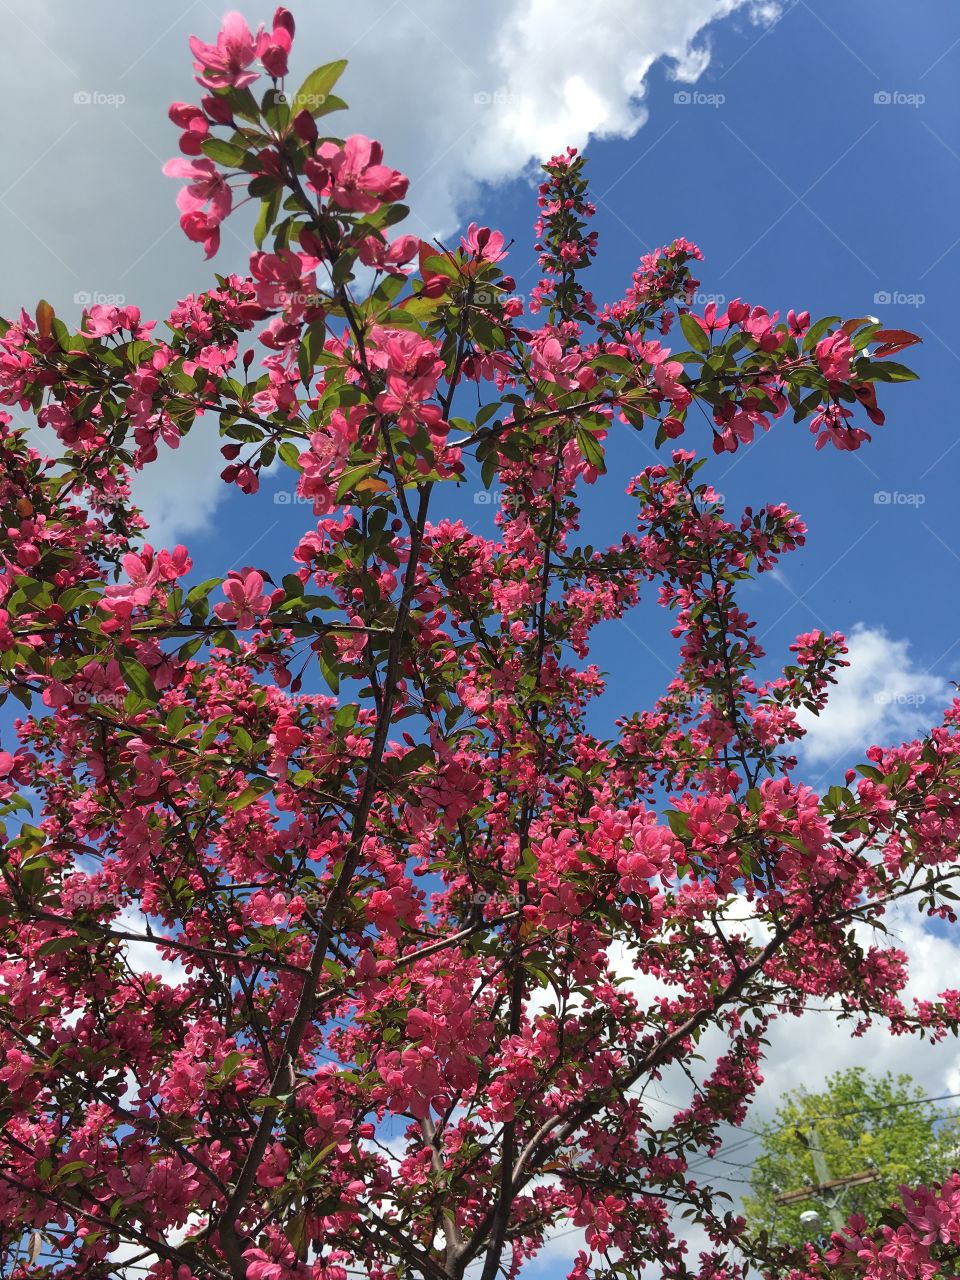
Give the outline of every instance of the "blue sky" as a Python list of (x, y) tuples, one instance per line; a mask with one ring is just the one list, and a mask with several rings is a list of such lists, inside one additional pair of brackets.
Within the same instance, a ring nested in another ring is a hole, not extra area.
[[(345, 94), (355, 106), (347, 125), (385, 139), (388, 160), (410, 172), (419, 233), (438, 229), (452, 241), (470, 219), (498, 227), (517, 241), (510, 263), (522, 291), (532, 283), (535, 189), (525, 166), (542, 142), (587, 141), (601, 247), (591, 284), (599, 300), (621, 295), (642, 253), (681, 234), (702, 246), (701, 293), (843, 317), (872, 314), (925, 340), (907, 354), (921, 381), (881, 391), (888, 422), (857, 455), (815, 451), (807, 427), (782, 420), (754, 446), (710, 463), (706, 474), (731, 507), (783, 500), (804, 515), (809, 543), (744, 597), (773, 660), (782, 661), (795, 634), (817, 627), (854, 633), (853, 667), (803, 764), (807, 777), (831, 782), (874, 739), (894, 740), (934, 721), (960, 670), (956, 604), (960, 543), (955, 531), (960, 450), (953, 391), (960, 361), (955, 312), (960, 276), (960, 112), (960, 7), (948, 0), (906, 6), (893, 0), (794, 0), (750, 5), (746, 0), (613, 0), (593, 10), (569, 0), (493, 0), (478, 18), (446, 0), (357, 1), (348, 7), (300, 6), (296, 72), (348, 52)], [(51, 0), (12, 0), (0, 62), (0, 95), (13, 122), (30, 112), (30, 128), (8, 130), (0, 229), (9, 257), (0, 284), (0, 309), (5, 315), (46, 295), (66, 319), (76, 321), (84, 296), (118, 294), (160, 317), (185, 293), (212, 283), (212, 270), (242, 270), (249, 246), (227, 234), (221, 257), (209, 266), (176, 229), (175, 184), (159, 174), (177, 144), (165, 105), (194, 94), (185, 37), (216, 32), (220, 7), (178, 0), (160, 11), (97, 0), (69, 10)], [(179, 456), (166, 456), (140, 489), (167, 542), (186, 540), (202, 577), (250, 562), (282, 572), (308, 509), (273, 501), (289, 479), (279, 473), (253, 501), (218, 484), (218, 440), (201, 426)], [(931, 1094), (960, 1086), (960, 1059), (954, 1046), (927, 1048), (881, 1038), (854, 1043), (842, 1026), (818, 1023), (816, 1072), (809, 1063), (810, 1027), (806, 1019), (788, 1027), (773, 1047), (767, 1096), (864, 1057), (915, 1073)], [(644, 606), (629, 623), (602, 632), (594, 656), (611, 676), (596, 724), (650, 702), (670, 676), (674, 648), (666, 615)], [(623, 489), (653, 454), (625, 428), (612, 435), (608, 476), (587, 499), (584, 541), (615, 540), (635, 515)], [(928, 994), (960, 958), (957, 947), (905, 920), (897, 924), (916, 960), (918, 990)], [(446, 509), (492, 531), (491, 512), (467, 485)], [(519, 128), (510, 111), (529, 98), (532, 108)], [(76, 100), (82, 94), (123, 97), (122, 104)], [(271, 4), (247, 6), (251, 20), (267, 19)], [(581, 78), (561, 104), (554, 85)]]
[[(796, 633), (814, 626), (849, 631), (859, 623), (909, 644), (910, 667), (949, 680), (960, 664), (951, 588), (958, 567), (952, 477), (960, 455), (949, 392), (960, 353), (950, 325), (960, 253), (955, 213), (960, 175), (960, 132), (955, 84), (960, 56), (960, 11), (948, 0), (931, 0), (909, 14), (892, 0), (782, 0), (780, 6), (743, 0), (680, 0), (665, 14), (650, 0), (615, 0), (585, 22), (572, 0), (489, 5), (480, 24), (458, 23), (459, 8), (428, 0), (378, 5), (365, 1), (346, 7), (300, 8), (295, 73), (346, 51), (352, 62), (343, 84), (353, 107), (346, 125), (385, 139), (389, 158), (410, 173), (416, 231), (455, 235), (473, 217), (501, 228), (517, 242), (510, 262), (522, 288), (532, 282), (531, 226), (536, 207), (528, 160), (540, 146), (587, 141), (602, 246), (591, 282), (598, 298), (619, 296), (644, 250), (682, 233), (702, 245), (702, 292), (819, 314), (872, 315), (922, 333), (924, 346), (909, 353), (922, 381), (883, 390), (888, 423), (858, 455), (816, 454), (806, 428), (783, 421), (752, 448), (711, 464), (710, 476), (732, 505), (782, 499), (810, 524), (809, 544), (750, 595), (775, 658)], [(215, 32), (219, 7), (180, 0), (159, 14), (94, 0), (79, 13), (44, 2), (14, 5), (0, 65), (12, 119), (29, 94), (32, 127), (6, 139), (8, 183), (0, 194), (0, 231), (10, 252), (0, 302), (6, 314), (44, 294), (66, 318), (77, 318), (83, 297), (119, 294), (157, 317), (185, 293), (212, 282), (212, 270), (243, 269), (248, 250), (242, 215), (230, 223), (221, 254), (210, 266), (176, 229), (175, 185), (159, 169), (176, 148), (176, 132), (164, 116), (169, 100), (195, 97), (185, 37)], [(274, 505), (269, 486), (254, 504), (216, 482), (217, 440), (202, 423), (179, 455), (165, 455), (139, 488), (163, 540), (186, 539), (204, 573), (222, 567), (224, 546), (240, 562), (280, 563), (305, 509)], [(612, 674), (611, 714), (656, 693), (671, 653), (664, 625), (651, 619), (601, 639), (597, 656)], [(634, 512), (622, 489), (652, 455), (625, 429), (613, 438), (609, 475), (588, 503), (590, 540), (615, 537)], [(452, 501), (483, 523), (490, 515), (468, 492)], [(577, 76), (580, 89), (560, 100), (557, 86)], [(269, 17), (269, 3), (246, 8), (251, 20)]]
[[(948, 4), (926, 6), (923, 26), (906, 29), (896, 4), (813, 5), (796, 0), (769, 26), (756, 27), (737, 15), (708, 29), (709, 65), (693, 85), (675, 80), (670, 62), (656, 64), (646, 80), (646, 123), (631, 137), (588, 144), (601, 250), (590, 281), (598, 298), (618, 297), (643, 251), (682, 233), (704, 249), (701, 293), (843, 317), (870, 314), (923, 335), (924, 346), (909, 353), (922, 381), (882, 391), (888, 421), (858, 454), (817, 453), (806, 427), (783, 420), (752, 447), (709, 463), (708, 473), (731, 507), (785, 500), (809, 523), (808, 545), (751, 590), (744, 604), (757, 615), (772, 661), (782, 661), (795, 634), (813, 628), (865, 631), (877, 678), (860, 692), (874, 710), (829, 729), (838, 751), (821, 750), (810, 766), (811, 778), (827, 777), (869, 743), (856, 732), (898, 733), (935, 721), (946, 681), (960, 672), (953, 585), (960, 562), (954, 527), (957, 425), (949, 394), (960, 357), (951, 322), (960, 252), (955, 214), (960, 173), (960, 134), (955, 83), (960, 55), (960, 12)], [(641, 608), (630, 623), (601, 633), (595, 654), (611, 678), (597, 726), (656, 695), (671, 672), (673, 645), (659, 610)], [(259, 565), (282, 555), (305, 509), (270, 505), (271, 481), (255, 507), (238, 494), (219, 506), (215, 529), (189, 541), (213, 572), (225, 543)], [(646, 443), (622, 429), (611, 440), (608, 475), (586, 499), (584, 540), (614, 540), (635, 514), (624, 484), (654, 456)], [(530, 244), (535, 195), (527, 179), (479, 189), (463, 215), (498, 226), (517, 241), (510, 260), (522, 291), (536, 278)], [(491, 509), (475, 505), (470, 485), (445, 497), (444, 509), (492, 529)], [(883, 668), (911, 675), (890, 692)]]
[[(712, 27), (710, 65), (686, 96), (661, 66), (648, 78), (648, 123), (634, 138), (589, 146), (601, 247), (594, 279), (598, 297), (613, 296), (645, 248), (683, 233), (702, 247), (701, 290), (778, 308), (848, 316), (870, 315), (920, 333), (925, 343), (908, 354), (922, 381), (886, 390), (887, 423), (858, 454), (816, 453), (806, 427), (783, 420), (752, 447), (708, 464), (707, 474), (733, 507), (770, 500), (788, 502), (810, 526), (807, 547), (784, 560), (780, 582), (768, 576), (744, 604), (760, 616), (771, 656), (778, 656), (796, 633), (814, 626), (851, 631), (858, 622), (908, 641), (916, 668), (952, 679), (960, 666), (954, 586), (960, 565), (955, 528), (958, 424), (951, 398), (960, 350), (953, 321), (960, 257), (955, 209), (960, 176), (960, 124), (956, 88), (960, 49), (960, 11), (948, 4), (923, 5), (924, 23), (908, 27), (902, 7), (892, 3), (828, 5), (797, 2), (763, 35), (731, 22)], [(600, 645), (605, 667), (617, 674), (613, 708), (636, 680), (655, 683), (667, 672), (633, 637), (620, 633)], [(530, 195), (518, 186), (489, 196), (482, 213), (525, 241)], [(650, 460), (643, 443), (624, 432), (615, 439), (605, 491)], [(614, 537), (631, 504), (607, 494), (593, 507), (594, 527)], [(670, 653), (657, 626), (642, 636), (659, 654)], [(904, 94), (925, 99), (917, 106), (896, 99)]]

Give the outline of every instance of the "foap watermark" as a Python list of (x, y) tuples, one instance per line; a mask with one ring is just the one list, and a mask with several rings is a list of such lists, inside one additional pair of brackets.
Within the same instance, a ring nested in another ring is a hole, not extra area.
[(505, 906), (516, 909), (522, 905), (522, 900), (519, 894), (494, 894), (479, 890), (471, 895), (470, 900), (471, 904), (480, 906), (491, 905)]
[(273, 502), (277, 505), (305, 505), (312, 506), (314, 501), (313, 497), (307, 497), (300, 494), (294, 490), (277, 490), (273, 496)]
[(723, 307), (726, 302), (726, 295), (719, 293), (711, 293), (698, 291), (691, 296), (690, 301), (692, 306), (703, 307), (711, 303), (717, 306)]
[(927, 701), (926, 695), (919, 693), (894, 692), (887, 690), (881, 690), (875, 694), (874, 700), (877, 704), (884, 705), (919, 707)]
[(906, 493), (898, 491), (876, 491), (873, 500), (875, 505), (892, 506), (906, 506), (919, 507), (925, 504), (927, 496), (923, 493)]
[(96, 291), (80, 290), (73, 295), (74, 303), (79, 306), (87, 307), (95, 305), (114, 306), (122, 307), (126, 305), (126, 298), (125, 294)]
[(475, 505), (496, 505), (503, 506), (507, 504), (508, 496), (503, 490), (491, 490), (481, 489), (474, 492), (473, 497), (473, 501)]
[(701, 106), (711, 107), (716, 109), (722, 107), (726, 101), (726, 96), (722, 93), (707, 93), (697, 90), (681, 90), (674, 93), (673, 100), (676, 105)]
[(300, 312), (322, 306), (329, 301), (329, 297), (320, 289), (306, 291), (281, 289), (277, 291), (273, 305), (285, 312)]
[(105, 889), (85, 888), (71, 892), (70, 899), (74, 910), (84, 910), (106, 906), (118, 908), (122, 908), (121, 894)]
[(121, 693), (81, 689), (71, 690), (71, 705), (81, 707), (85, 706), (90, 707), (102, 706), (116, 709), (124, 707), (126, 695)]
[(519, 107), (525, 100), (525, 96), (509, 90), (499, 89), (495, 90), (479, 90), (473, 94), (474, 105), (486, 107), (494, 106), (499, 107)]
[(79, 90), (73, 94), (73, 101), (76, 106), (105, 106), (117, 109), (126, 103), (126, 95), (121, 93), (107, 92), (96, 90)]
[(321, 93), (299, 93), (294, 97), (278, 89), (273, 96), (274, 104), (285, 104), (298, 112), (305, 109), (313, 113), (326, 104), (329, 95)]
[(906, 106), (918, 108), (926, 102), (926, 95), (918, 92), (906, 92), (898, 90), (882, 90), (874, 93), (873, 98), (874, 104), (880, 106)]
[(712, 711), (720, 695), (707, 691), (685, 692), (680, 704), (685, 712), (691, 715), (700, 715), (707, 711)]
[(880, 290), (874, 293), (874, 304), (882, 306), (888, 305), (920, 307), (924, 305), (927, 297), (921, 292), (907, 292), (899, 290)]

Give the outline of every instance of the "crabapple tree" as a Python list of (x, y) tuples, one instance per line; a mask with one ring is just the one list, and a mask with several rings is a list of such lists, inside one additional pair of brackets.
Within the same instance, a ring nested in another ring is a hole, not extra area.
[[(91, 306), (74, 332), (45, 300), (1, 326), (0, 666), (5, 696), (22, 702), (0, 758), (4, 839), (0, 886), (0, 1246), (4, 1276), (104, 1277), (143, 1269), (158, 1280), (325, 1280), (519, 1276), (560, 1231), (580, 1232), (570, 1276), (739, 1277), (752, 1258), (775, 1274), (934, 1275), (960, 1233), (959, 1180), (916, 1191), (884, 1222), (855, 1224), (824, 1253), (785, 1254), (758, 1239), (691, 1167), (742, 1120), (760, 1079), (768, 1026), (830, 996), (852, 1021), (937, 1039), (958, 1028), (960, 991), (908, 1004), (904, 954), (863, 941), (894, 902), (951, 920), (960, 820), (960, 703), (926, 739), (881, 749), (820, 796), (796, 778), (797, 711), (821, 708), (846, 648), (840, 634), (805, 633), (768, 669), (740, 588), (804, 541), (801, 518), (776, 502), (729, 514), (708, 480), (713, 453), (735, 452), (788, 416), (841, 452), (859, 448), (883, 419), (876, 388), (913, 376), (892, 357), (917, 339), (865, 319), (774, 314), (743, 301), (693, 310), (700, 251), (682, 238), (645, 256), (620, 298), (600, 304), (583, 283), (596, 247), (582, 157), (571, 150), (545, 163), (535, 232), (541, 279), (525, 302), (516, 295), (502, 233), (474, 224), (452, 248), (398, 233), (407, 181), (369, 137), (329, 135), (342, 61), (287, 82), (295, 20), (280, 8), (269, 31), (229, 14), (213, 44), (191, 39), (200, 102), (173, 104), (182, 229), (211, 256), (238, 196), (258, 209), (248, 275), (225, 275), (177, 304), (159, 331), (132, 306)], [(239, 487), (255, 521), (261, 473), (276, 463), (295, 474), (305, 520), (284, 562), (198, 582), (185, 547), (155, 547), (130, 497), (131, 478), (192, 431), (220, 432), (226, 484)], [(624, 711), (605, 739), (589, 726), (605, 677), (590, 659), (591, 636), (650, 592), (662, 603), (678, 646), (678, 671), (653, 706)], [(633, 495), (636, 517), (615, 544), (594, 550), (577, 541), (583, 492), (606, 484)], [(438, 494), (458, 495), (469, 465), (502, 494), (493, 537), (436, 513)], [(605, 473), (605, 441), (616, 432), (640, 432), (663, 456), (635, 477)], [(668, 1124), (651, 1109), (649, 1086), (680, 1069), (690, 1088)], [(682, 1236), (685, 1219), (709, 1242), (697, 1257)], [(132, 945), (155, 956), (153, 968), (130, 964)]]

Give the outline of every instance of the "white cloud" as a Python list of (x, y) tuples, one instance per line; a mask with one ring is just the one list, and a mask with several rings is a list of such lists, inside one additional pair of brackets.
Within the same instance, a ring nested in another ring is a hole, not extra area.
[[(383, 141), (388, 160), (411, 175), (412, 230), (424, 236), (453, 233), (480, 195), (480, 184), (505, 182), (527, 173), (539, 158), (595, 138), (631, 137), (646, 121), (645, 81), (655, 61), (666, 58), (675, 78), (692, 82), (710, 63), (706, 27), (738, 10), (755, 22), (774, 20), (777, 6), (750, 0), (613, 0), (586, 10), (578, 0), (494, 0), (474, 12), (445, 0), (356, 0), (348, 5), (300, 5), (291, 79), (336, 56), (350, 59), (341, 89), (353, 108), (332, 127), (369, 133)], [(120, 295), (149, 316), (164, 316), (177, 299), (212, 282), (212, 271), (177, 229), (176, 185), (159, 172), (164, 159), (176, 153), (177, 133), (165, 116), (170, 100), (197, 101), (186, 40), (191, 31), (212, 39), (227, 1), (218, 7), (182, 0), (159, 7), (98, 0), (71, 7), (52, 0), (13, 1), (0, 55), (0, 99), (14, 120), (29, 102), (30, 129), (12, 129), (5, 143), (5, 188), (0, 198), (0, 232), (9, 249), (0, 290), (0, 314), (11, 315), (45, 295), (68, 322), (77, 318), (83, 295)], [(166, 455), (136, 480), (135, 495), (153, 522), (157, 544), (209, 528), (224, 493), (215, 423), (200, 421), (178, 455)], [(216, 271), (245, 270), (250, 244), (243, 212), (226, 224)], [(274, 0), (234, 0), (251, 22), (270, 22)]]
[(220, 452), (223, 443), (215, 420), (208, 416), (198, 420), (176, 450), (171, 450), (161, 443), (156, 460), (134, 479), (133, 496), (149, 525), (146, 538), (155, 548), (169, 547), (185, 540), (189, 546), (191, 535), (207, 532), (212, 526), (214, 515), (224, 500), (253, 501), (226, 485), (219, 475), (226, 464)]
[(952, 692), (947, 681), (926, 671), (910, 656), (908, 641), (891, 638), (884, 630), (857, 623), (848, 639), (850, 666), (839, 671), (836, 686), (831, 687), (827, 708), (819, 717), (803, 711), (798, 718), (807, 731), (800, 748), (803, 760), (808, 764), (857, 763), (852, 754), (872, 745), (895, 745), (938, 723), (942, 708), (951, 701)]
[[(124, 941), (123, 948), (127, 960), (134, 973), (155, 975), (169, 985), (179, 985), (188, 980), (188, 973), (178, 961), (164, 959), (158, 946), (153, 943), (144, 941)], [(149, 923), (155, 934), (160, 932), (155, 921), (152, 921), (133, 905), (120, 911), (115, 919), (116, 930), (139, 935), (145, 935)]]
[[(830, 1074), (859, 1063), (873, 1069), (909, 1072), (931, 1095), (951, 1091), (950, 1080), (960, 1079), (960, 1047), (953, 1038), (936, 1045), (913, 1036), (892, 1036), (881, 1022), (858, 1037), (852, 1036), (854, 1022), (842, 1021), (827, 1008), (839, 1006), (837, 1000), (813, 1000), (814, 1008), (800, 1017), (782, 1017), (774, 1022), (768, 1034), (769, 1044), (762, 1069), (764, 1083), (758, 1091), (748, 1124), (771, 1117), (781, 1093), (803, 1085), (812, 1091), (820, 1088)], [(890, 905), (883, 919), (888, 933), (857, 928), (860, 945), (901, 949), (908, 956), (909, 985), (900, 996), (909, 1010), (914, 999), (934, 1000), (960, 968), (960, 938), (955, 931), (932, 930), (910, 900)], [(644, 1008), (655, 996), (672, 993), (660, 980), (635, 972), (629, 949), (616, 943), (610, 950), (610, 963), (618, 976), (628, 978), (627, 988)], [(755, 945), (764, 945), (769, 939), (767, 927), (755, 919), (749, 903), (738, 897), (724, 913), (727, 934), (742, 933)], [(683, 1107), (690, 1099), (690, 1083), (681, 1070), (669, 1069), (655, 1093)], [(726, 1038), (712, 1029), (705, 1034), (697, 1047), (704, 1060), (693, 1068), (698, 1079), (710, 1073), (717, 1054), (724, 1051)]]
[(740, 7), (740, 0), (688, 0), (668, 6), (631, 0), (614, 0), (590, 12), (588, 21), (579, 0), (529, 0), (516, 6), (493, 40), (470, 45), (469, 61), (481, 90), (494, 98), (482, 119), (474, 119), (464, 155), (465, 178), (495, 181), (521, 173), (529, 162), (548, 157), (568, 145), (583, 146), (590, 138), (631, 137), (647, 120), (642, 102), (647, 74), (658, 57), (673, 60), (675, 77), (690, 81), (702, 74), (709, 62), (708, 50), (692, 46), (706, 25)]
[[(906, 1072), (914, 1077), (930, 1097), (952, 1091), (949, 1085), (960, 1070), (960, 1047), (952, 1037), (937, 1045), (910, 1035), (893, 1037), (881, 1023), (857, 1038), (851, 1035), (852, 1023), (843, 1023), (830, 1013), (810, 1012), (799, 1018), (783, 1018), (776, 1023), (770, 1036), (770, 1049), (763, 1071), (765, 1081), (756, 1098), (755, 1113), (765, 1119), (771, 1115), (782, 1092), (804, 1085), (811, 1092), (821, 1088), (830, 1074), (858, 1064), (872, 1071)], [(949, 935), (933, 932), (913, 905), (906, 901), (889, 909), (885, 921), (890, 934), (863, 934), (861, 944), (901, 948), (909, 957), (909, 984), (902, 998), (909, 1009), (914, 998), (931, 999), (952, 983), (960, 965), (960, 943), (953, 929)]]

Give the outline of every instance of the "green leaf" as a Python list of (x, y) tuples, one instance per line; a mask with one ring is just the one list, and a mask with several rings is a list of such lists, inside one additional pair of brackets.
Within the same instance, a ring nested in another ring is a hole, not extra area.
[(400, 762), (400, 771), (404, 774), (411, 772), (434, 760), (435, 754), (431, 746), (425, 743), (420, 743), (405, 754)]
[(265, 92), (261, 104), (261, 109), (263, 117), (271, 129), (281, 133), (289, 125), (291, 118), (291, 107), (286, 95), (282, 90), (271, 88)]
[(170, 735), (175, 737), (179, 735), (184, 726), (186, 720), (187, 710), (186, 706), (178, 706), (173, 708), (167, 717), (166, 726), (166, 730)]
[(363, 478), (372, 474), (379, 469), (379, 462), (372, 462), (346, 469), (340, 478), (335, 495), (338, 502)]
[(330, 662), (325, 652), (322, 648), (317, 654), (318, 664), (324, 679), (331, 690), (335, 694), (339, 693), (340, 682), (339, 673), (336, 669)]
[(86, 1161), (82, 1160), (77, 1160), (69, 1162), (58, 1169), (53, 1175), (51, 1180), (53, 1184), (58, 1184), (65, 1178), (71, 1174), (90, 1167)]
[(230, 808), (234, 811), (241, 810), (262, 797), (272, 790), (274, 784), (270, 779), (256, 778), (237, 796), (230, 801)]
[(229, 714), (215, 718), (204, 731), (199, 741), (198, 746), (201, 751), (205, 751), (213, 742), (217, 737), (223, 728), (232, 718)]
[(248, 184), (247, 189), (251, 198), (267, 198), (277, 193), (279, 206), (279, 198), (283, 188), (277, 178), (268, 174), (257, 174)]
[(348, 252), (342, 252), (334, 263), (331, 272), (331, 278), (335, 287), (339, 288), (347, 283), (353, 278), (352, 271), (355, 259), (355, 254)]
[(40, 946), (37, 955), (44, 956), (59, 954), (74, 949), (78, 944), (82, 945), (85, 940), (77, 935), (69, 935), (50, 940)]
[(215, 1078), (220, 1082), (224, 1082), (230, 1080), (240, 1069), (244, 1062), (244, 1055), (235, 1050), (227, 1054), (222, 1064), (215, 1074)]
[(333, 724), (334, 731), (338, 733), (347, 731), (352, 728), (356, 724), (359, 711), (359, 707), (355, 704), (348, 704), (339, 708), (335, 715)]
[(904, 365), (893, 361), (885, 360), (868, 363), (867, 381), (898, 382), (916, 380), (919, 375)]
[(324, 112), (330, 92), (348, 65), (346, 59), (340, 59), (317, 68), (309, 74), (294, 95), (290, 105), (294, 116), (305, 110), (316, 116)]
[(815, 390), (798, 402), (794, 417), (794, 422), (799, 422), (816, 411), (822, 402), (823, 398), (823, 393), (819, 390)]
[(275, 220), (280, 204), (280, 192), (277, 188), (267, 198), (262, 200), (259, 214), (254, 229), (254, 240), (258, 249), (262, 247), (265, 238)]
[(576, 434), (577, 441), (581, 454), (586, 461), (600, 471), (604, 471), (604, 452), (600, 443), (592, 433), (582, 428), (578, 428)]
[(302, 471), (299, 461), (300, 449), (290, 441), (284, 441), (279, 445), (278, 452), (280, 459), (290, 468), (298, 472)]
[[(317, 117), (321, 117), (334, 112), (348, 109), (348, 103), (343, 99), (333, 94), (329, 94), (324, 105), (312, 113)], [(409, 211), (402, 206), (394, 206), (403, 209), (404, 216)]]
[(258, 123), (260, 118), (259, 108), (253, 95), (248, 87), (238, 88), (232, 87), (225, 93), (219, 93), (217, 97), (224, 97), (229, 103), (234, 115), (254, 123)]
[(198, 651), (202, 648), (205, 642), (205, 638), (202, 634), (191, 639), (181, 646), (178, 652), (178, 656), (180, 660), (185, 662), (195, 656)]
[(237, 145), (218, 138), (206, 138), (201, 144), (201, 148), (204, 154), (217, 163), (231, 167), (241, 167), (247, 156), (245, 149)]
[(612, 372), (630, 375), (635, 374), (637, 370), (636, 363), (625, 357), (605, 352), (590, 362), (592, 367), (604, 369)]
[(827, 316), (817, 322), (808, 330), (803, 339), (802, 348), (804, 352), (811, 352), (820, 339), (830, 330), (841, 322), (841, 316)]
[(498, 472), (499, 463), (499, 459), (495, 450), (489, 453), (482, 463), (481, 472), (481, 480), (485, 488), (489, 489)]
[(687, 814), (677, 811), (668, 811), (666, 814), (667, 820), (672, 832), (679, 837), (681, 837), (689, 835), (689, 818)]
[(131, 690), (147, 702), (155, 704), (160, 696), (147, 670), (135, 659), (131, 655), (120, 656), (119, 663), (124, 679)]
[(688, 312), (679, 316), (681, 328), (685, 338), (693, 350), (702, 354), (707, 354), (710, 350), (710, 341), (708, 335), (698, 322)]
[(379, 302), (390, 303), (399, 296), (406, 285), (405, 277), (391, 274), (386, 276), (380, 283), (372, 296), (375, 301)]
[(313, 370), (316, 365), (318, 355), (322, 352), (326, 338), (326, 329), (325, 324), (321, 321), (312, 323), (307, 330), (301, 342), (298, 353), (298, 369), (305, 385), (309, 383)]
[(538, 868), (538, 861), (532, 849), (528, 846), (524, 850), (522, 858), (516, 869), (515, 874), (517, 878), (528, 881), (535, 878)]
[(55, 317), (54, 309), (50, 303), (45, 299), (41, 299), (38, 303), (36, 309), (36, 319), (38, 331), (41, 337), (50, 337), (52, 325)]

